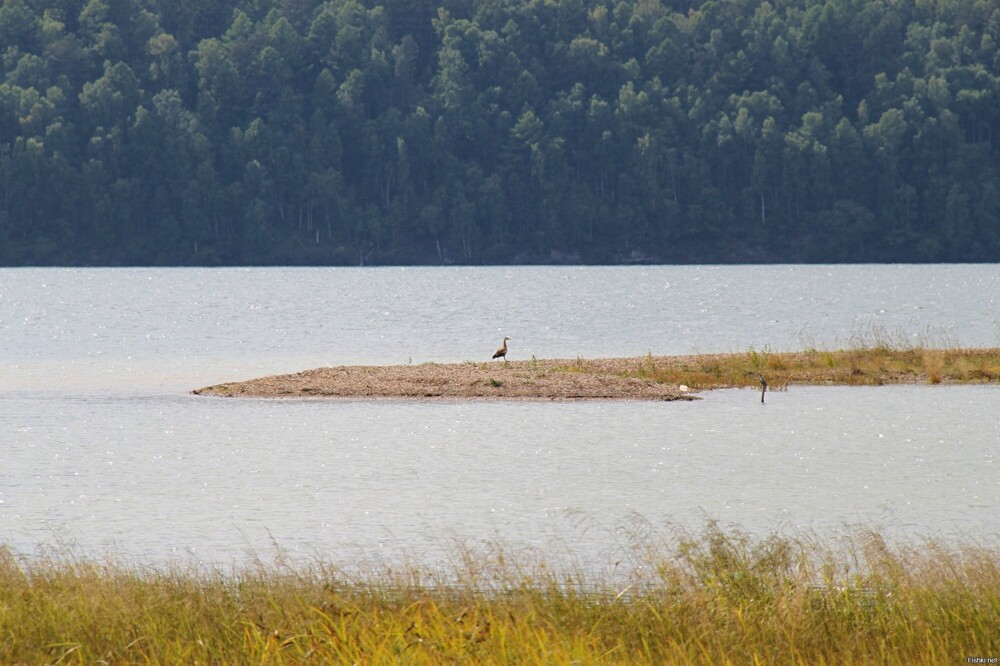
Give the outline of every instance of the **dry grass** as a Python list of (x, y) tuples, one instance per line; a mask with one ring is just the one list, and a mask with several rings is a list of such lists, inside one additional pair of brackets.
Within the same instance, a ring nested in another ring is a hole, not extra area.
[(710, 526), (700, 536), (675, 535), (670, 542), (636, 548), (633, 574), (611, 582), (557, 574), (541, 565), (527, 566), (503, 555), (458, 558), (464, 563), (457, 570), (438, 575), (411, 569), (358, 576), (321, 564), (299, 569), (255, 565), (237, 573), (137, 570), (122, 566), (70, 561), (23, 562), (0, 550), (0, 663), (301, 664), (441, 664), (445, 663), (520, 664), (663, 664), (667, 663), (912, 664), (964, 663), (967, 656), (1000, 655), (1000, 553), (993, 547), (926, 542), (917, 546), (894, 546), (878, 533), (858, 533), (832, 542), (775, 536), (757, 540)]
[(957, 384), (1000, 382), (1000, 349), (933, 349), (921, 348), (899, 349), (877, 346), (832, 351), (811, 350), (799, 352), (750, 351), (741, 353), (682, 356), (654, 356), (632, 359), (580, 359), (557, 366), (557, 371), (582, 374), (612, 374), (676, 386), (685, 385), (694, 390), (729, 388), (758, 387), (763, 376), (771, 389), (781, 390), (793, 384), (814, 385), (867, 385), (944, 383)]
[(648, 357), (644, 363), (631, 370), (632, 376), (673, 384), (685, 384), (695, 389), (746, 387), (759, 385), (759, 376), (763, 376), (771, 388), (780, 389), (792, 384), (831, 385), (858, 385), (968, 383), (986, 383), (1000, 380), (1000, 349), (893, 349), (877, 347), (834, 351), (772, 352), (751, 351), (740, 354), (719, 354), (682, 357)]

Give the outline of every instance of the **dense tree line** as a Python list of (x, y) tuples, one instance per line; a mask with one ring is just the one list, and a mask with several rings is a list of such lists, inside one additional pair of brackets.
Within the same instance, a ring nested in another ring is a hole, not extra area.
[(1000, 253), (1000, 4), (991, 0), (239, 0), (3, 0), (0, 21), (0, 264), (74, 264), (441, 263), (707, 261), (997, 261)]

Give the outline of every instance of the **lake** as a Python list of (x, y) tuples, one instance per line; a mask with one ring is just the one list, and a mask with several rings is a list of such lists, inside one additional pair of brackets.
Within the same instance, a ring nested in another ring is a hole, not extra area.
[(717, 391), (693, 403), (596, 402), (592, 403), (226, 400), (191, 396), (190, 390), (204, 385), (326, 365), (486, 361), (506, 334), (512, 359), (590, 357), (838, 347), (878, 339), (903, 344), (1000, 346), (1000, 271), (996, 265), (880, 266), (129, 269), (0, 269), (0, 542), (27, 556), (49, 550), (146, 562), (234, 563), (257, 557), (321, 558), (343, 563), (448, 560), (460, 546), (483, 548), (493, 544), (591, 564), (618, 560), (636, 536), (717, 520), (761, 535), (777, 530), (839, 534), (853, 526), (876, 527), (896, 536), (993, 539), (1000, 535), (1000, 477), (994, 463), (1000, 429), (997, 386), (800, 387), (769, 394), (766, 406), (754, 391)]

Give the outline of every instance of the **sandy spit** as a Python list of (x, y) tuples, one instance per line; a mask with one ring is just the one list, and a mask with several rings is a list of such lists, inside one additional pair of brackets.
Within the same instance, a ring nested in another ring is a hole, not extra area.
[(279, 375), (205, 387), (192, 391), (196, 395), (227, 397), (282, 398), (426, 399), (541, 400), (562, 401), (585, 400), (653, 400), (664, 401), (697, 399), (691, 392), (676, 386), (645, 379), (621, 376), (649, 362), (647, 357), (613, 359), (504, 361), (384, 366), (346, 366), (317, 368), (293, 374)]

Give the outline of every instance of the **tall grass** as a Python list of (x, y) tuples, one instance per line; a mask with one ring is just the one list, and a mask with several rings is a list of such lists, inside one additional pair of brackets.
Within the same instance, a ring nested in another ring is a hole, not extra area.
[(771, 389), (786, 388), (789, 384), (878, 385), (898, 383), (983, 383), (1000, 381), (1000, 349), (932, 349), (916, 347), (903, 349), (876, 346), (832, 351), (809, 350), (798, 352), (749, 351), (744, 353), (706, 355), (683, 357), (649, 357), (625, 371), (625, 376), (676, 384), (684, 384), (696, 389), (751, 387), (759, 385), (759, 377), (764, 376)]
[(894, 545), (878, 532), (856, 532), (835, 540), (775, 535), (759, 539), (711, 525), (697, 535), (678, 533), (665, 541), (637, 546), (628, 575), (596, 578), (556, 572), (537, 562), (519, 561), (499, 549), (491, 555), (464, 554), (454, 571), (438, 574), (413, 568), (352, 575), (323, 562), (301, 567), (251, 565), (236, 572), (146, 569), (61, 559), (21, 561), (8, 550), (0, 551), (0, 663), (421, 664), (462, 663), (570, 664), (759, 663), (806, 664), (921, 664), (964, 663), (967, 656), (1000, 656), (1000, 552), (991, 546), (930, 541), (914, 546)]
[(770, 389), (785, 389), (789, 384), (836, 385), (879, 385), (899, 383), (984, 383), (1000, 381), (1000, 348), (974, 349), (961, 347), (942, 334), (934, 335), (928, 331), (912, 335), (890, 331), (875, 323), (853, 330), (845, 349), (823, 350), (811, 347), (803, 351), (783, 352), (751, 349), (741, 353), (722, 353), (685, 356), (655, 356), (650, 353), (639, 359), (620, 359), (615, 364), (604, 360), (590, 361), (578, 358), (571, 363), (553, 367), (558, 372), (609, 374), (701, 389), (758, 387), (762, 376)]

